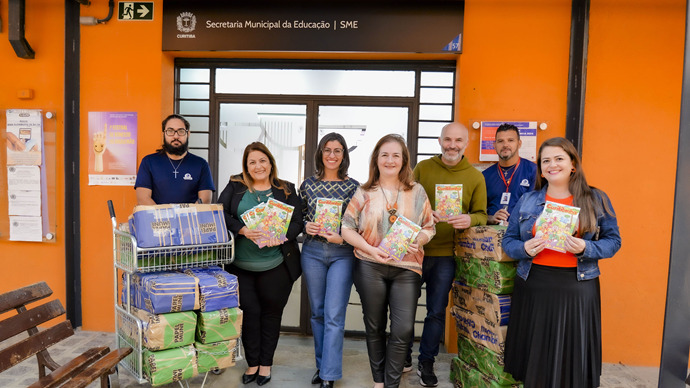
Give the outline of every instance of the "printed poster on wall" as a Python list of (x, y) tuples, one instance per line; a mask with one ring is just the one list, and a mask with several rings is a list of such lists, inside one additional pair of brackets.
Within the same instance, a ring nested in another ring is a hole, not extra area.
[(133, 186), (136, 178), (137, 146), (137, 112), (88, 112), (89, 149), (89, 185), (126, 186)]
[(8, 109), (6, 112), (6, 132), (7, 154), (7, 165), (35, 165), (40, 166), (42, 163), (42, 117), (41, 110), (29, 109)]
[(519, 151), (520, 157), (536, 162), (537, 140), (536, 134), (537, 130), (537, 121), (481, 121), (481, 139), (480, 156), (479, 160), (485, 162), (498, 162), (498, 156), (494, 148), (494, 144), (496, 132), (499, 126), (505, 123), (514, 125), (518, 128), (522, 145)]

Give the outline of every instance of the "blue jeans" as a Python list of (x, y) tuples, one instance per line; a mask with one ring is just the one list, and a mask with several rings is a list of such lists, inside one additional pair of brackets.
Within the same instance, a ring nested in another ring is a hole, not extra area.
[(353, 248), (348, 245), (337, 245), (313, 239), (307, 239), (303, 245), (301, 255), (301, 263), (311, 308), (311, 323), (314, 340), (316, 366), (320, 371), (320, 377), (324, 380), (334, 381), (342, 378), (342, 360), (343, 342), (346, 311), (353, 282), (353, 265), (354, 259)]
[(426, 294), (427, 314), (424, 320), (423, 330), (420, 342), (418, 361), (434, 361), (439, 352), (439, 345), (444, 332), (446, 312), (449, 296), (455, 274), (456, 265), (454, 257), (450, 256), (425, 256), (423, 263), (422, 283), (426, 283)]

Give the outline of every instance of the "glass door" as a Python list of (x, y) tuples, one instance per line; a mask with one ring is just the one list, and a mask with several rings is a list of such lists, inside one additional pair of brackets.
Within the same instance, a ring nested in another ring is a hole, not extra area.
[(345, 138), (350, 152), (350, 162), (349, 175), (357, 180), (362, 184), (368, 180), (369, 164), (370, 156), (377, 141), (384, 135), (393, 133), (398, 134), (407, 140), (410, 108), (405, 106), (345, 106), (319, 105), (318, 110), (318, 136), (317, 143), (325, 135), (331, 132), (339, 133)]
[[(400, 135), (407, 140), (411, 119), (412, 106), (368, 106), (318, 105), (318, 142), (322, 137), (331, 132), (339, 133), (344, 137), (350, 152), (350, 160), (349, 175), (363, 184), (368, 180), (369, 172), (369, 165), (371, 154), (378, 140), (385, 135), (393, 133)], [(358, 294), (353, 286), (351, 291), (346, 314), (345, 331), (364, 333), (361, 304)], [(415, 321), (415, 333), (421, 335), (425, 309), (418, 309)], [(313, 160), (313, 156), (307, 155), (307, 160)], [(312, 149), (316, 150), (316, 144)]]
[[(262, 104), (240, 103), (219, 103), (219, 128), (217, 176), (218, 192), (222, 191), (229, 181), (230, 176), (241, 173), (243, 153), (246, 146), (252, 142), (259, 141), (266, 145), (276, 160), (278, 178), (292, 182), (298, 188), (304, 178), (304, 151), (306, 128), (306, 104)], [(283, 316), (283, 326), (298, 328), (300, 324), (301, 278), (295, 282)]]

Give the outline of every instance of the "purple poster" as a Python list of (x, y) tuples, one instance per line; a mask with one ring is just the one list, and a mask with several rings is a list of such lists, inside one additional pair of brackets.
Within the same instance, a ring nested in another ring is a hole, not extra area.
[(133, 186), (136, 178), (137, 148), (137, 112), (88, 112), (89, 150), (89, 185), (128, 186)]

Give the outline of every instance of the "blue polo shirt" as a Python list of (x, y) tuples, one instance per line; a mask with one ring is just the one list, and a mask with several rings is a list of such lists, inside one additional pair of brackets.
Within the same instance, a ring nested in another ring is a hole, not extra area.
[(172, 160), (164, 153), (156, 153), (145, 156), (140, 164), (134, 188), (141, 187), (151, 189), (153, 201), (157, 204), (180, 203), (193, 203), (197, 201), (199, 191), (204, 190), (216, 191), (208, 163), (202, 158), (188, 152), (182, 160)]
[[(536, 175), (536, 164), (524, 158), (520, 158), (520, 163), (510, 183), (508, 190), (511, 194), (510, 200), (508, 206), (508, 212), (512, 213), (513, 208), (521, 196), (525, 193), (533, 190), (535, 185)], [(502, 195), (506, 190), (506, 186), (499, 174), (502, 173), (497, 163), (482, 171), (484, 176), (487, 189), (487, 215), (493, 215), (504, 206), (500, 204)], [(507, 177), (504, 175), (506, 182), (513, 173), (514, 168), (510, 168), (507, 172)]]

